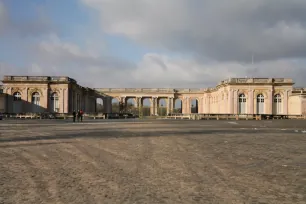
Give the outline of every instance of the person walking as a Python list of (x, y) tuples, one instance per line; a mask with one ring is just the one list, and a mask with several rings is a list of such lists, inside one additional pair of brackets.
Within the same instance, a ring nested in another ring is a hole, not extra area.
[(73, 113), (73, 122), (75, 122), (76, 116), (76, 111), (74, 109), (72, 115)]
[(80, 115), (81, 123), (83, 120), (83, 112), (84, 111), (80, 110)]

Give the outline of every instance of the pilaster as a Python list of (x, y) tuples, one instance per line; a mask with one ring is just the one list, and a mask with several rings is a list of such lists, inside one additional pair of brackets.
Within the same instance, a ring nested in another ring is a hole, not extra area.
[(234, 114), (234, 102), (233, 104), (234, 100), (234, 94), (233, 89), (231, 89), (229, 90), (228, 103), (228, 107), (229, 105), (228, 111), (229, 109), (229, 114)]
[(158, 97), (154, 97), (154, 115), (157, 115), (158, 113)]
[(287, 115), (288, 113), (288, 102), (289, 94), (290, 90), (285, 90), (283, 96), (284, 94), (283, 101), (283, 114)]
[(268, 103), (267, 105), (266, 114), (272, 114), (273, 108), (273, 92), (272, 90), (268, 90), (267, 95), (268, 93), (268, 98), (267, 103)]
[(190, 103), (190, 97), (188, 96), (186, 97), (184, 97), (183, 100), (184, 104), (183, 102), (183, 108), (181, 109), (183, 109), (182, 113), (185, 114), (190, 114), (191, 110)]
[(48, 88), (43, 88), (43, 96), (44, 94), (43, 99), (43, 104), (41, 104), (42, 110), (43, 111), (49, 110), (48, 109), (49, 101), (49, 97)]
[[(105, 109), (106, 113), (112, 113), (112, 97), (106, 96), (105, 99)], [(103, 102), (104, 104), (104, 101)]]
[(169, 113), (173, 113), (174, 104), (174, 100), (173, 97), (169, 97), (166, 99), (167, 107), (167, 116)]
[(151, 116), (152, 115), (156, 115), (157, 113), (157, 97), (153, 97), (151, 98), (150, 111)]
[(206, 112), (204, 113), (208, 113), (207, 114), (211, 112), (210, 110), (211, 102), (211, 96), (209, 95), (207, 95), (206, 100), (207, 100), (206, 107)]
[(238, 102), (237, 104), (238, 100), (238, 90), (234, 90), (233, 95), (233, 104), (234, 114), (238, 114)]
[(248, 113), (250, 114), (254, 114), (254, 89), (250, 89), (248, 95), (247, 103), (248, 107)]

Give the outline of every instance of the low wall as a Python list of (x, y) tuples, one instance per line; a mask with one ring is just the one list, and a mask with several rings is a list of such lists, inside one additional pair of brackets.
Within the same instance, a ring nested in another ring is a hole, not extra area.
[[(245, 114), (241, 115), (233, 114), (171, 114), (167, 116), (145, 116), (141, 119), (178, 119), (201, 120), (254, 120), (275, 119), (306, 119), (306, 115), (270, 115), (266, 114), (262, 115), (252, 114)], [(21, 114), (3, 114), (3, 118), (10, 119), (70, 119), (74, 116), (72, 114), (54, 113), (25, 113)], [(85, 113), (82, 118), (99, 119), (104, 119), (111, 118), (115, 119), (124, 118), (132, 118), (130, 117), (126, 117), (124, 114), (119, 117), (110, 117), (106, 114), (100, 113)]]

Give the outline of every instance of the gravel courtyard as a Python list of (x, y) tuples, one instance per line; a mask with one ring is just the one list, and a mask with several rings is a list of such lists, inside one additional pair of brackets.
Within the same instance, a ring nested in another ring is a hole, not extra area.
[(132, 120), (92, 120), (74, 124), (70, 121), (52, 120), (34, 120), (0, 121), (0, 203), (28, 204), (45, 203), (55, 204), (62, 203), (80, 204), (107, 203), (159, 203), (260, 203), (279, 204), (284, 203), (297, 204), (306, 202), (306, 120), (240, 121), (222, 121), (204, 120), (200, 121), (148, 120)]

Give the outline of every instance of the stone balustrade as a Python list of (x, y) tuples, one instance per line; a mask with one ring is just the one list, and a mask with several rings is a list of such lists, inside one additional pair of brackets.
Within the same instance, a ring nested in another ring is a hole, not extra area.
[(25, 82), (29, 81), (42, 82), (72, 82), (76, 83), (76, 80), (73, 79), (65, 76), (4, 76), (3, 81), (8, 82), (10, 81), (15, 82)]
[(293, 80), (289, 78), (231, 78), (224, 80), (219, 83), (218, 85), (227, 84), (269, 84), (276, 83), (293, 84)]
[(209, 89), (194, 89), (178, 88), (174, 89), (170, 88), (98, 88), (94, 89), (98, 92), (103, 93), (173, 93), (202, 93)]

